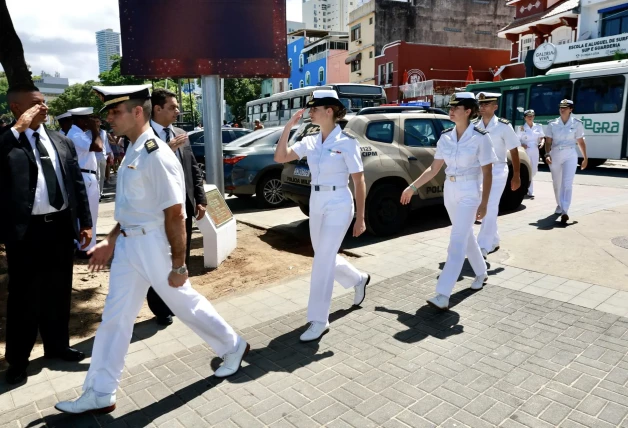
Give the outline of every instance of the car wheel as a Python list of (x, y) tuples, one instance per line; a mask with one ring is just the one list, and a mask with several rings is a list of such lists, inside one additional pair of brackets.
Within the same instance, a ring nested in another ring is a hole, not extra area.
[(262, 177), (258, 183), (256, 189), (256, 197), (261, 207), (270, 208), (279, 207), (285, 203), (285, 198), (281, 189), (281, 176), (280, 172), (275, 172), (273, 173), (269, 173)]
[(371, 233), (378, 236), (387, 236), (395, 234), (402, 230), (406, 221), (408, 214), (408, 208), (401, 205), (400, 200), (403, 189), (393, 184), (382, 184), (370, 190), (366, 203), (366, 213), (365, 217), (367, 230)]
[(307, 205), (299, 203), (299, 205), (298, 203), (299, 208), (304, 215), (309, 217), (309, 205)]
[(500, 200), (499, 209), (500, 212), (507, 212), (516, 210), (521, 204), (528, 190), (530, 182), (528, 169), (523, 164), (520, 171), (521, 185), (516, 191), (512, 191), (510, 185), (513, 175), (512, 165), (509, 165), (509, 172), (504, 191)]

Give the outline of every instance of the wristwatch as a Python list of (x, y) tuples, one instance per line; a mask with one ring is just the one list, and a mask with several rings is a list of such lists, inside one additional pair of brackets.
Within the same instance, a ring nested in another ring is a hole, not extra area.
[(180, 275), (184, 275), (188, 273), (188, 270), (186, 265), (185, 264), (180, 267), (176, 268), (172, 268), (172, 272)]

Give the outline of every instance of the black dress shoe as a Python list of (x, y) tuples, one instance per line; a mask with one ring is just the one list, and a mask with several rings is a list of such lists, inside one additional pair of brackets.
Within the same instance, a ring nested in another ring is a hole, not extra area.
[(562, 214), (561, 217), (561, 224), (566, 225), (568, 220), (569, 220), (569, 216), (566, 214)]
[(173, 319), (171, 315), (167, 315), (169, 316), (162, 317), (158, 317), (156, 318), (157, 322), (158, 325), (167, 326), (171, 325), (173, 323)]
[(73, 362), (77, 362), (81, 361), (86, 358), (85, 354), (73, 348), (69, 347), (61, 351), (57, 352), (45, 353), (44, 357), (48, 359), (60, 359), (66, 361)]
[(19, 384), (26, 381), (27, 377), (26, 368), (18, 368), (14, 366), (10, 366), (6, 372), (5, 377), (7, 384), (14, 385)]

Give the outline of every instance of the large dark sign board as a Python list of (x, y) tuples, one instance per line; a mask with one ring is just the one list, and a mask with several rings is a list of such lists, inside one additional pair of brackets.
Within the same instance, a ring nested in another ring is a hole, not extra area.
[(285, 0), (119, 0), (122, 50), (122, 73), (130, 75), (148, 77), (191, 77), (203, 75), (219, 75), (223, 77), (289, 77), (286, 48)]

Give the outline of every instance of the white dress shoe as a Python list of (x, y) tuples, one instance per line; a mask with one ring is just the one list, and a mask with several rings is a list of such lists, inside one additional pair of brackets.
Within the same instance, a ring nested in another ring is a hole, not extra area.
[(63, 401), (56, 404), (55, 408), (62, 412), (76, 414), (89, 413), (87, 412), (103, 414), (112, 412), (116, 407), (116, 395), (115, 393), (102, 396), (98, 396), (92, 389), (87, 389), (76, 401)]
[(443, 310), (447, 310), (449, 307), (449, 297), (445, 296), (441, 294), (437, 294), (437, 295), (427, 300), (427, 303), (439, 309)]
[(482, 248), (481, 249), (481, 253), (484, 259), (486, 259), (488, 255), (488, 251), (486, 249)]
[(355, 286), (354, 305), (357, 306), (361, 305), (365, 297), (366, 286), (369, 284), (371, 278), (369, 274), (363, 274), (363, 277), (359, 285)]
[(223, 362), (221, 366), (215, 371), (214, 376), (220, 378), (228, 377), (236, 373), (240, 368), (243, 359), (248, 353), (250, 349), (250, 345), (244, 340), (240, 338), (238, 346), (234, 352), (227, 354), (223, 356)]
[(317, 322), (311, 322), (309, 327), (300, 337), (300, 342), (308, 342), (316, 340), (329, 331), (329, 323)]
[(476, 290), (481, 290), (489, 277), (486, 273), (485, 275), (477, 276), (470, 286), (471, 289)]

